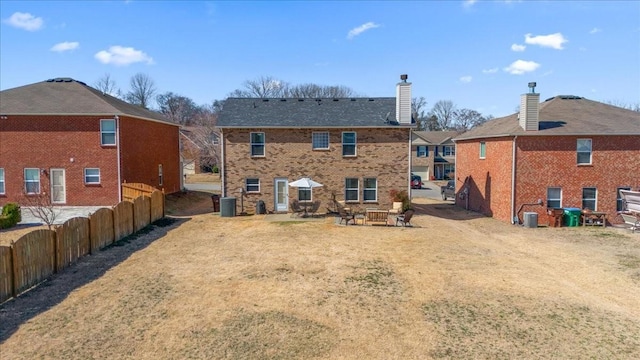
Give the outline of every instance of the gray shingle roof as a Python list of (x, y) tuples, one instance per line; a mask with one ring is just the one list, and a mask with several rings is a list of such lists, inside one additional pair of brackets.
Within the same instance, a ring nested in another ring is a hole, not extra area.
[(164, 122), (171, 124), (163, 115), (126, 102), (106, 94), (83, 83), (69, 78), (56, 78), (15, 88), (0, 91), (0, 114), (5, 115), (94, 115), (126, 115), (149, 120)]
[(519, 126), (518, 113), (492, 120), (457, 137), (453, 140), (461, 140), (492, 137), (521, 135), (534, 136), (591, 135), (640, 135), (640, 112), (630, 110), (574, 96), (557, 96), (540, 103), (539, 118), (539, 131), (526, 131)]
[(363, 127), (397, 127), (394, 97), (383, 98), (340, 98), (334, 99), (328, 98), (316, 99), (306, 98), (302, 99), (294, 98), (279, 99), (241, 98), (229, 98), (224, 102), (223, 109), (218, 119), (217, 126), (223, 128), (245, 128), (268, 127), (296, 128)]
[(455, 137), (457, 135), (461, 133), (457, 131), (414, 131), (413, 134), (414, 134), (428, 143), (434, 145), (439, 145), (444, 143)]

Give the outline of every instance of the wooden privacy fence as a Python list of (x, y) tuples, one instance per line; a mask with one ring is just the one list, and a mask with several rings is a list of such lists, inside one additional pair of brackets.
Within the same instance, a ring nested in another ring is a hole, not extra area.
[[(148, 184), (140, 183), (128, 183), (124, 182), (126, 183), (122, 183), (122, 196), (123, 200), (127, 200), (132, 201), (138, 197), (143, 195), (150, 196), (155, 191), (160, 190)], [(164, 193), (164, 191), (162, 188), (161, 192)]]
[(39, 229), (25, 234), (9, 246), (0, 246), (0, 303), (14, 297), (45, 280), (55, 273), (72, 265), (85, 255), (94, 253), (164, 217), (164, 194), (157, 190), (149, 196), (140, 196), (132, 202), (126, 200), (111, 208), (101, 208), (87, 218), (83, 217), (72, 218), (53, 230)]

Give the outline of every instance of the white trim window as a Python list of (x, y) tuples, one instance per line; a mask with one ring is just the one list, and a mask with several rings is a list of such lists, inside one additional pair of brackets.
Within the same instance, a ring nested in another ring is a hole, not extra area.
[(260, 191), (260, 182), (259, 178), (246, 178), (245, 181), (245, 191), (248, 193), (259, 193)]
[(298, 200), (301, 202), (311, 202), (312, 200), (312, 189), (310, 188), (298, 188)]
[(359, 182), (358, 178), (346, 178), (345, 181), (345, 202), (358, 202), (359, 200)]
[(40, 194), (40, 168), (24, 168), (25, 194)]
[(115, 119), (101, 119), (100, 122), (101, 145), (106, 146), (112, 146), (116, 145), (116, 123)]
[(163, 186), (163, 166), (164, 165), (160, 164), (158, 166), (158, 178), (159, 186)]
[(265, 157), (265, 132), (250, 132), (251, 155), (253, 157)]
[(377, 179), (375, 178), (364, 178), (363, 181), (363, 201), (366, 202), (377, 202), (377, 192), (378, 194), (377, 187)]
[(480, 142), (479, 145), (479, 158), (481, 159), (485, 159), (486, 157), (486, 142)]
[(548, 187), (547, 190), (547, 207), (550, 208), (561, 208), (562, 206), (562, 189), (559, 187)]
[(416, 151), (416, 157), (428, 157), (428, 146), (424, 145), (418, 145)]
[(98, 168), (85, 168), (84, 171), (84, 181), (86, 185), (95, 185), (100, 184), (100, 169)]
[(593, 187), (585, 187), (582, 191), (582, 209), (589, 209), (593, 211), (596, 211), (597, 207), (597, 188)]
[(444, 145), (442, 150), (443, 156), (455, 156), (455, 146), (449, 145)]
[(592, 139), (577, 139), (577, 165), (590, 165), (592, 162)]
[(616, 211), (619, 212), (627, 210), (626, 207), (624, 200), (621, 195), (620, 190), (631, 190), (631, 188), (629, 187), (618, 187), (616, 191)]
[(355, 157), (357, 154), (357, 136), (356, 132), (342, 132), (342, 157)]
[(315, 150), (328, 150), (329, 148), (329, 132), (313, 132), (312, 135), (312, 149)]
[(5, 172), (3, 168), (0, 168), (0, 194), (5, 194)]

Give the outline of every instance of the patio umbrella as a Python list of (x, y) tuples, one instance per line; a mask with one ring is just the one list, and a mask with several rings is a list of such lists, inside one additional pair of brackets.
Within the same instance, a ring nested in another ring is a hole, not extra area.
[(290, 183), (289, 182), (289, 186), (301, 188), (307, 188), (322, 187), (323, 185), (315, 181), (314, 181), (307, 177), (304, 177)]

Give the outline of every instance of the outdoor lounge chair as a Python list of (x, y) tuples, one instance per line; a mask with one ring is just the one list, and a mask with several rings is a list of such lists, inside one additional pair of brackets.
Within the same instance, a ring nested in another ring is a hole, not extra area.
[(311, 204), (311, 206), (308, 211), (311, 215), (311, 217), (314, 217), (318, 211), (320, 207), (321, 202), (318, 199)]
[(632, 213), (620, 213), (620, 216), (623, 218), (625, 225), (628, 225), (633, 234), (636, 230), (640, 230), (640, 216), (636, 215)]
[(300, 204), (298, 200), (293, 200), (291, 203), (291, 209), (292, 213), (291, 217), (297, 216), (301, 216), (304, 212), (304, 209)]
[(349, 221), (353, 221), (354, 225), (355, 223), (355, 215), (349, 211), (347, 211), (344, 207), (340, 207), (338, 208), (340, 219), (341, 217), (339, 224), (341, 224), (343, 220), (345, 221), (345, 225), (348, 225)]
[(412, 209), (408, 209), (403, 214), (396, 217), (396, 225), (397, 227), (398, 223), (402, 223), (403, 226), (410, 225), (412, 225), (410, 223), (411, 219), (414, 214), (414, 210)]

